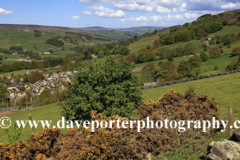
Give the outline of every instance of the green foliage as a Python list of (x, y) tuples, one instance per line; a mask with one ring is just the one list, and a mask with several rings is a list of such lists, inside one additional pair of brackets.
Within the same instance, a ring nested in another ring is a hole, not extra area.
[(223, 19), (223, 24), (224, 26), (228, 25), (229, 21), (230, 20), (226, 19), (224, 21)]
[(163, 59), (168, 57), (171, 51), (168, 47), (161, 47), (159, 50), (158, 57), (159, 55), (159, 59)]
[(32, 83), (34, 83), (38, 81), (38, 80), (42, 80), (44, 78), (43, 73), (37, 70), (36, 71), (29, 75), (28, 77), (28, 81)]
[(141, 52), (137, 57), (139, 63), (143, 63), (145, 62), (154, 61), (156, 58), (156, 53), (153, 51), (149, 51), (151, 52)]
[(222, 43), (223, 41), (224, 45), (228, 45), (233, 42), (233, 38), (229, 35), (224, 36), (222, 39)]
[(52, 39), (48, 39), (46, 43), (57, 47), (61, 47), (65, 44), (63, 42), (55, 38), (50, 38)]
[(188, 61), (184, 60), (181, 61), (177, 69), (177, 72), (181, 74), (185, 77), (185, 76), (190, 77), (195, 77), (200, 75), (200, 68), (202, 60), (201, 57), (197, 56), (192, 56), (194, 57), (190, 57)]
[(153, 62), (150, 62), (148, 63), (143, 67), (141, 71), (142, 75), (141, 79), (143, 83), (148, 82), (152, 82), (156, 79), (155, 78), (154, 72), (155, 66)]
[(240, 55), (240, 47), (235, 47), (232, 51), (231, 55), (233, 56)]
[(218, 70), (220, 68), (217, 66), (218, 65), (214, 66), (214, 70)]
[(23, 47), (21, 46), (11, 46), (10, 45), (9, 50), (14, 51), (19, 51), (17, 52), (22, 51), (23, 51)]
[(202, 62), (204, 62), (208, 60), (208, 56), (205, 52), (201, 52), (200, 56), (202, 60)]
[(3, 98), (8, 96), (9, 92), (6, 85), (0, 85), (0, 98)]
[(41, 31), (35, 30), (34, 33), (34, 37), (40, 37), (41, 35)]
[(188, 61), (190, 65), (191, 68), (197, 68), (201, 66), (201, 64), (202, 60), (200, 56), (197, 55), (195, 56), (190, 57)]
[(51, 92), (50, 90), (43, 90), (40, 95), (39, 98), (38, 102), (39, 100), (39, 105), (44, 105), (49, 104), (55, 102), (55, 98)]
[(162, 77), (162, 75), (166, 74), (168, 72), (159, 66), (156, 66), (154, 70), (154, 75), (155, 79), (159, 79), (157, 78)]
[(199, 76), (201, 72), (200, 68), (193, 68), (190, 72), (188, 76), (189, 78), (194, 77), (195, 77)]
[(129, 55), (130, 53), (130, 51), (128, 47), (126, 46), (119, 46), (121, 47), (117, 47), (113, 52), (113, 54), (114, 54), (117, 55), (115, 54), (124, 55)]
[(101, 113), (105, 116), (117, 115), (130, 117), (132, 115), (136, 115), (137, 108), (142, 102), (141, 92), (138, 88), (138, 81), (137, 77), (134, 77), (131, 72), (134, 66), (129, 62), (125, 62), (121, 63), (116, 61), (112, 59), (107, 59), (106, 61), (92, 66), (88, 65), (81, 65), (81, 71), (72, 79), (72, 83), (68, 85), (68, 90), (64, 94), (64, 102), (60, 104), (63, 110), (62, 115), (68, 119), (90, 119), (92, 110), (95, 110), (100, 113)]
[(230, 62), (232, 63), (228, 65), (225, 69), (225, 70), (230, 71), (238, 69), (240, 69), (240, 55), (237, 61)]
[(219, 48), (218, 47), (214, 47), (210, 49), (209, 53), (209, 57), (214, 58), (221, 57), (221, 52)]
[(4, 59), (2, 58), (4, 57), (0, 56), (0, 61)]
[(19, 87), (19, 91), (23, 91), (22, 92), (26, 91), (26, 89), (24, 85), (23, 83), (23, 85)]
[(147, 61), (154, 61), (156, 58), (156, 53), (154, 51), (151, 51), (146, 53), (147, 55)]
[(7, 135), (9, 143), (11, 144), (19, 140), (22, 132), (22, 128), (20, 128), (18, 127), (16, 122), (14, 123), (13, 124), (13, 130), (11, 134), (9, 133), (9, 129), (6, 129), (5, 131)]
[(138, 54), (138, 62), (141, 63), (147, 62), (147, 56), (146, 52), (140, 52), (142, 53)]
[(188, 55), (192, 53), (196, 53), (196, 48), (193, 44), (189, 43), (187, 43), (184, 47), (185, 53)]
[(184, 50), (182, 46), (180, 44), (176, 49), (177, 54), (179, 57), (184, 55)]

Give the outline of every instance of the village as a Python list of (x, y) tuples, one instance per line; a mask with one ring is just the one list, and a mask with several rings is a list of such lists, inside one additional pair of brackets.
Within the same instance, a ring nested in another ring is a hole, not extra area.
[[(70, 82), (69, 76), (73, 76), (73, 75), (78, 73), (78, 71), (59, 71), (55, 70), (51, 72), (44, 72), (40, 70), (28, 70), (25, 75), (29, 75), (35, 72), (36, 71), (43, 73), (44, 78), (43, 80), (39, 80), (34, 83), (29, 83), (31, 82), (24, 83), (22, 78), (17, 84), (16, 79), (15, 79), (10, 76), (11, 77), (8, 77), (7, 81), (11, 83), (11, 84), (7, 86), (8, 92), (9, 90), (9, 95), (8, 97), (10, 101), (16, 101), (20, 100), (28, 94), (32, 95), (31, 96), (31, 97), (38, 96), (45, 90), (50, 90), (53, 95), (53, 93), (55, 88), (58, 87), (62, 89), (62, 91), (65, 87), (64, 83), (65, 84), (69, 82)], [(1, 85), (6, 85), (4, 84), (0, 84)]]

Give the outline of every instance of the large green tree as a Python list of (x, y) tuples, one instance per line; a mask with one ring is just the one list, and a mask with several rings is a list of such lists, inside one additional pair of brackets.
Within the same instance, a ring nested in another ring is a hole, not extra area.
[(119, 115), (124, 117), (125, 116), (129, 117), (137, 114), (138, 105), (142, 104), (142, 95), (141, 91), (138, 87), (138, 77), (133, 76), (131, 72), (134, 66), (131, 62), (125, 62), (121, 63), (112, 59), (107, 59), (106, 61), (98, 64), (91, 65), (86, 65), (82, 64), (81, 68), (78, 74), (71, 78), (71, 82), (73, 83), (69, 83), (68, 88), (64, 93), (64, 102), (60, 103), (62, 109), (63, 116), (67, 119), (90, 119), (92, 110), (96, 110), (98, 113), (102, 113), (104, 117), (105, 116)]
[(0, 98), (3, 98), (8, 96), (9, 92), (6, 85), (0, 85)]

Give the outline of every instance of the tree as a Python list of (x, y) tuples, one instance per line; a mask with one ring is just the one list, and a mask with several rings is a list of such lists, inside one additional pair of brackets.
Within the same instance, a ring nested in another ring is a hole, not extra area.
[(166, 71), (162, 68), (160, 66), (156, 66), (158, 67), (155, 67), (154, 72), (154, 77), (156, 80), (164, 74), (165, 74), (168, 72)]
[(8, 96), (9, 92), (6, 85), (0, 85), (0, 98), (3, 98)]
[(52, 95), (50, 90), (43, 90), (40, 95), (39, 100), (40, 105), (44, 105), (49, 104), (53, 102), (54, 102), (54, 100), (53, 95)]
[(156, 58), (156, 53), (153, 51), (148, 52), (146, 53), (147, 57), (147, 61), (154, 61)]
[(147, 82), (151, 82), (155, 80), (154, 72), (155, 66), (153, 62), (150, 62), (148, 63), (143, 67), (141, 71), (142, 75), (141, 79), (143, 83)]
[(82, 64), (82, 70), (76, 75), (71, 79), (72, 83), (68, 84), (68, 89), (64, 93), (64, 102), (59, 103), (63, 110), (62, 111), (63, 116), (67, 119), (90, 119), (92, 110), (95, 110), (99, 113), (101, 113), (105, 116), (110, 116), (114, 115), (125, 116), (129, 117), (137, 114), (137, 109), (140, 104), (142, 104), (142, 100), (141, 91), (138, 87), (138, 77), (133, 76), (131, 72), (134, 66), (135, 65), (129, 62), (125, 62), (121, 63), (112, 59), (107, 59), (106, 61), (101, 63), (90, 66), (91, 65)]
[(218, 47), (214, 47), (210, 49), (209, 53), (209, 57), (214, 58), (221, 57), (221, 52), (219, 48)]
[(177, 54), (179, 57), (184, 55), (184, 50), (182, 46), (180, 44), (176, 49)]
[(143, 52), (139, 54), (138, 57), (138, 62), (141, 63), (147, 62), (147, 56), (145, 52)]
[(232, 55), (231, 53), (232, 56), (239, 55), (240, 55), (240, 47), (237, 47), (232, 50)]
[(0, 61), (4, 59), (2, 58), (4, 57), (0, 56)]
[(200, 56), (202, 60), (202, 62), (204, 62), (208, 60), (208, 56), (205, 52), (201, 52)]
[(201, 66), (202, 58), (201, 60), (200, 56), (197, 55), (195, 56), (190, 57), (188, 61), (190, 65), (191, 68), (197, 68)]
[(191, 70), (190, 65), (187, 60), (183, 60), (181, 61), (180, 62), (180, 63), (177, 69), (177, 72), (181, 74), (185, 77), (185, 76), (189, 76), (188, 75)]
[(35, 30), (34, 33), (34, 37), (40, 37), (41, 35), (41, 31)]
[(32, 83), (34, 83), (39, 80), (42, 80), (44, 78), (43, 73), (38, 71), (37, 69), (36, 71), (29, 75), (28, 77), (28, 81)]
[(188, 43), (184, 46), (185, 54), (189, 55), (189, 54), (197, 52), (196, 51), (196, 49), (194, 45), (190, 43)]
[(166, 61), (168, 62), (164, 62), (160, 64), (160, 67), (165, 70), (169, 72), (170, 71), (172, 71), (176, 69), (176, 67), (174, 63), (170, 61)]
[(158, 57), (159, 55), (159, 59), (163, 59), (169, 56), (169, 55), (171, 51), (169, 48), (165, 47), (161, 47), (159, 50)]

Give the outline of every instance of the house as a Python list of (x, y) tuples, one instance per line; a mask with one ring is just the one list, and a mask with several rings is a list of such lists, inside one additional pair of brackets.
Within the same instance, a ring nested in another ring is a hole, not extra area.
[(43, 54), (48, 55), (52, 53), (49, 52), (43, 52)]
[(90, 55), (93, 57), (91, 58), (96, 58), (98, 57), (94, 54)]
[(43, 76), (45, 77), (48, 77), (49, 75), (49, 73), (47, 72), (43, 72)]
[(15, 52), (13, 53), (11, 54), (13, 55), (17, 55), (19, 53)]
[(19, 89), (19, 84), (13, 84), (8, 86), (8, 90), (15, 89), (18, 91), (19, 90), (18, 87)]

